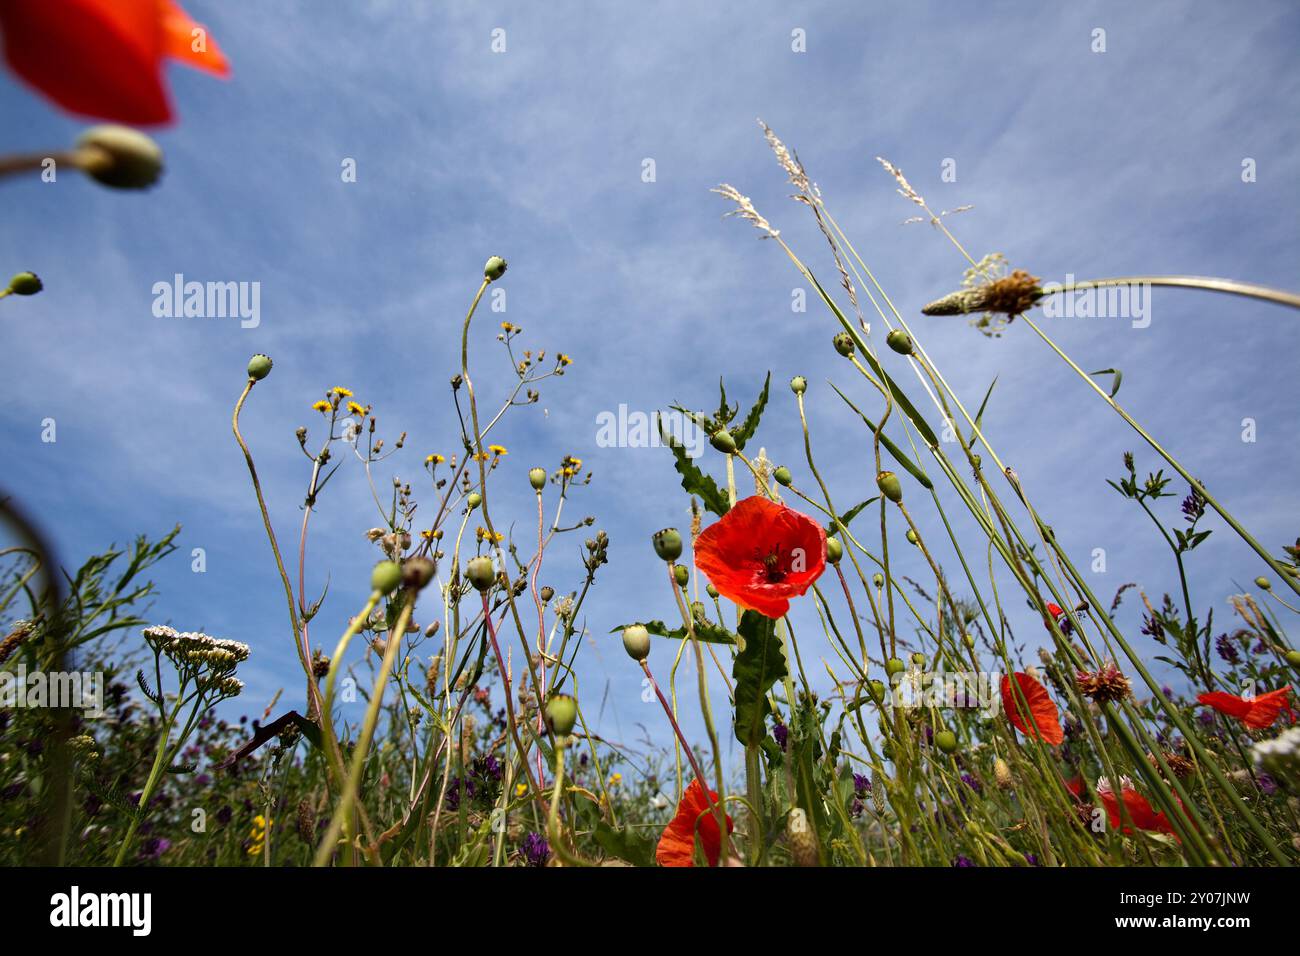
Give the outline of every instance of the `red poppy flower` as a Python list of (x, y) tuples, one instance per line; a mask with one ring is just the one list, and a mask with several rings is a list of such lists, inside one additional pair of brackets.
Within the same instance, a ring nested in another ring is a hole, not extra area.
[[(705, 790), (697, 778), (692, 781), (684, 793), (673, 819), (664, 829), (656, 850), (656, 860), (662, 867), (694, 867), (694, 847), (697, 832), (709, 866), (717, 866), (721, 850), (720, 830), (712, 808), (718, 798), (715, 792)], [(734, 829), (731, 817), (726, 817), (728, 834)]]
[[(1147, 799), (1136, 790), (1128, 777), (1121, 777), (1121, 794), (1117, 797), (1112, 788), (1104, 778), (1098, 781), (1097, 793), (1107, 812), (1110, 827), (1122, 827), (1122, 832), (1131, 833), (1133, 826), (1146, 831), (1162, 832), (1177, 837), (1172, 825), (1164, 813), (1157, 813)], [(1127, 815), (1127, 820), (1131, 821), (1132, 827), (1121, 817), (1120, 804), (1121, 798)]]
[[(1041, 684), (1028, 674), (1016, 672), (1015, 677), (1029, 710), (1030, 719), (1026, 720), (1019, 707), (1019, 699), (1011, 686), (1010, 677), (1003, 675), (1001, 689), (1003, 705), (1009, 719), (1015, 728), (1028, 735), (1038, 735), (1047, 743), (1054, 746), (1062, 744), (1064, 736), (1056, 707)], [(1029, 728), (1031, 720), (1034, 729)]]
[(170, 123), (172, 113), (162, 71), (163, 59), (174, 59), (223, 77), (229, 74), (228, 63), (213, 40), (172, 0), (64, 0), (56, 4), (46, 0), (5, 0), (0, 6), (0, 16), (5, 56), (15, 73), (50, 99), (71, 112), (137, 125)]
[[(1069, 636), (1072, 631), (1072, 625), (1062, 608), (1054, 603), (1049, 602), (1046, 606), (1047, 611), (1052, 617), (1063, 635)], [(1050, 626), (1045, 624), (1046, 629), (1051, 630)]]
[(826, 537), (823, 528), (810, 517), (761, 496), (753, 496), (740, 501), (722, 518), (701, 533), (695, 543), (695, 563), (722, 595), (743, 607), (752, 609), (771, 618), (780, 618), (788, 612), (790, 598), (803, 595), (825, 569)]
[(1245, 698), (1219, 691), (1203, 693), (1198, 696), (1198, 702), (1205, 704), (1224, 714), (1239, 719), (1248, 727), (1254, 729), (1266, 729), (1273, 725), (1284, 710), (1293, 724), (1296, 718), (1290, 707), (1288, 697), (1292, 689), (1287, 685), (1278, 690), (1258, 695), (1252, 698)]

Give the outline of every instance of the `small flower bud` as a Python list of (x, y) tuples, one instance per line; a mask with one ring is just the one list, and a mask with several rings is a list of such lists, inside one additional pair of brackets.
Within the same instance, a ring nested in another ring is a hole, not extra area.
[(498, 256), (492, 256), (487, 261), (484, 268), (484, 276), (489, 281), (495, 281), (502, 277), (506, 271), (507, 267), (506, 261), (502, 258)]
[(648, 656), (650, 648), (650, 635), (644, 626), (637, 624), (625, 628), (622, 635), (624, 648), (630, 657), (637, 661), (644, 661)]
[(681, 556), (683, 544), (681, 536), (676, 528), (667, 528), (657, 532), (651, 537), (654, 549), (659, 558), (665, 561), (674, 561)]
[(827, 537), (826, 542), (826, 562), (833, 565), (838, 563), (841, 559), (843, 554), (843, 547), (839, 540), (833, 537)]
[(793, 392), (797, 395), (803, 394), (806, 390), (807, 384), (806, 379), (802, 376), (794, 376), (790, 382), (790, 386)]
[(886, 338), (886, 343), (889, 348), (899, 354), (906, 355), (912, 354), (913, 350), (913, 343), (911, 338), (906, 331), (900, 329), (896, 329), (889, 332)]
[(872, 679), (868, 685), (869, 691), (873, 699), (878, 702), (883, 700), (886, 690), (885, 684), (881, 681), (877, 679)]
[(789, 487), (792, 482), (792, 476), (790, 470), (785, 466), (780, 466), (774, 471), (773, 476), (777, 483), (784, 487)]
[(1255, 579), (1256, 586), (1263, 590), (1271, 590), (1271, 583), (1267, 577), (1260, 576)]
[(402, 580), (402, 567), (393, 561), (382, 561), (376, 564), (372, 572), (372, 577), (371, 581), (373, 590), (385, 595), (390, 593), (398, 587)]
[(718, 451), (729, 455), (735, 453), (737, 449), (736, 442), (727, 429), (720, 429), (710, 437), (710, 444)]
[(436, 572), (436, 567), (431, 559), (420, 557), (416, 557), (408, 560), (402, 565), (402, 583), (408, 589), (416, 591), (421, 590), (431, 582)]
[(846, 332), (842, 331), (833, 337), (833, 345), (836, 351), (842, 356), (847, 358), (853, 356), (855, 349), (852, 337)]
[(905, 536), (908, 542), (914, 545), (919, 545), (919, 540), (915, 531), (909, 528)]
[(880, 573), (873, 574), (873, 584), (878, 590), (884, 586), (884, 576)]
[(673, 571), (674, 579), (679, 587), (685, 588), (689, 580), (689, 569), (684, 565), (674, 565)]
[(39, 293), (43, 288), (43, 284), (37, 275), (31, 272), (20, 272), (13, 276), (8, 286), (8, 291), (13, 294), (27, 296)]
[(470, 560), (466, 566), (465, 576), (475, 588), (481, 592), (485, 592), (492, 587), (496, 580), (496, 572), (491, 558), (486, 556), (479, 556)]
[(911, 661), (917, 668), (924, 668), (926, 662), (926, 658), (924, 654), (920, 652), (915, 652), (909, 656)]
[(934, 735), (934, 743), (941, 752), (945, 754), (953, 754), (958, 748), (958, 742), (956, 736), (952, 731), (946, 730), (941, 730)]
[(877, 484), (882, 494), (891, 501), (899, 504), (902, 500), (902, 492), (901, 483), (897, 475), (890, 471), (882, 471), (877, 476)]
[(706, 592), (710, 598), (715, 599), (719, 598), (719, 590), (711, 584), (706, 585)]
[(577, 720), (577, 706), (576, 701), (573, 697), (563, 694), (554, 694), (546, 702), (544, 712), (546, 723), (552, 734), (558, 737), (568, 737), (572, 732)]
[(534, 467), (529, 472), (529, 481), (532, 488), (537, 491), (543, 490), (546, 484), (547, 478), (547, 473), (545, 469), (540, 467)]
[(1291, 650), (1286, 652), (1285, 659), (1290, 666), (1300, 668), (1300, 650)]
[(471, 511), (479, 507), (482, 501), (482, 495), (478, 492), (471, 492), (467, 497), (466, 501), (468, 509)]
[(76, 166), (89, 176), (104, 185), (122, 189), (143, 189), (155, 184), (162, 172), (163, 154), (157, 143), (146, 135), (128, 127), (113, 125), (101, 125), (87, 130), (77, 139)]
[(885, 667), (887, 675), (891, 677), (906, 671), (906, 665), (900, 658), (890, 658), (886, 663)]
[(247, 373), (249, 378), (254, 381), (260, 381), (266, 378), (272, 369), (272, 360), (266, 355), (260, 353), (254, 355), (250, 360), (247, 367)]

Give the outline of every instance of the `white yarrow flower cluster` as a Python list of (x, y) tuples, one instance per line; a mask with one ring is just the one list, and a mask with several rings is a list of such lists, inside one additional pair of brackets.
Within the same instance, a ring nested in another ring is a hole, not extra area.
[(237, 641), (215, 638), (199, 632), (180, 632), (168, 626), (152, 626), (144, 629), (143, 636), (150, 647), (170, 660), (187, 680), (193, 680), (200, 690), (222, 697), (234, 697), (242, 691), (244, 684), (232, 675), (238, 664), (248, 659), (250, 652), (249, 645)]

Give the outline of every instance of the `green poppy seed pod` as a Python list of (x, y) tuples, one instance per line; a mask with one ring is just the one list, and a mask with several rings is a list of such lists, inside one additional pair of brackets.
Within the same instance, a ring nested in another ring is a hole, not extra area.
[(840, 332), (833, 337), (833, 345), (835, 349), (841, 356), (848, 357), (852, 357), (855, 349), (852, 337), (846, 332)]
[(546, 702), (544, 712), (546, 723), (552, 734), (561, 738), (567, 738), (573, 731), (577, 718), (577, 707), (576, 700), (571, 696), (563, 694), (553, 694)]
[(884, 586), (884, 576), (880, 573), (873, 574), (873, 584), (878, 590)]
[(546, 484), (547, 478), (547, 473), (545, 469), (540, 467), (534, 467), (529, 472), (529, 481), (532, 488), (537, 491), (543, 490)]
[(906, 538), (908, 542), (914, 545), (918, 545), (919, 540), (914, 530), (910, 529), (906, 533)]
[(485, 592), (492, 587), (496, 579), (496, 573), (491, 558), (487, 556), (479, 556), (470, 560), (466, 565), (465, 576), (475, 588), (481, 592)]
[(36, 274), (29, 271), (15, 274), (8, 285), (8, 291), (13, 294), (27, 296), (39, 293), (43, 288), (43, 284)]
[(501, 278), (507, 270), (507, 264), (505, 260), (498, 256), (492, 256), (487, 261), (484, 268), (484, 276), (489, 281), (495, 281)]
[(838, 563), (841, 559), (843, 554), (843, 547), (839, 540), (833, 537), (827, 537), (826, 542), (826, 562), (833, 565)]
[(1285, 655), (1285, 659), (1290, 666), (1300, 668), (1300, 650), (1290, 650)]
[(924, 668), (926, 662), (926, 658), (924, 654), (920, 652), (914, 652), (910, 657), (912, 663), (919, 668)]
[(647, 629), (643, 625), (635, 624), (624, 629), (622, 636), (624, 648), (630, 657), (639, 662), (647, 659), (650, 649), (650, 636)]
[(720, 592), (711, 584), (706, 585), (706, 592), (710, 598), (717, 599)]
[(400, 584), (402, 579), (402, 567), (394, 561), (382, 561), (377, 563), (372, 571), (372, 589), (382, 594), (388, 594), (395, 590)]
[(789, 487), (792, 482), (792, 475), (789, 469), (785, 466), (780, 466), (774, 471), (773, 476), (777, 483), (784, 487)]
[(1255, 579), (1256, 586), (1264, 590), (1271, 590), (1271, 583), (1267, 577), (1260, 576)]
[(689, 569), (684, 565), (674, 565), (673, 572), (675, 581), (679, 587), (685, 588), (689, 580)]
[(408, 589), (414, 591), (422, 590), (432, 581), (436, 571), (436, 567), (433, 561), (424, 557), (415, 557), (404, 562), (402, 566), (402, 583)]
[(899, 504), (902, 500), (902, 492), (901, 483), (897, 475), (890, 471), (882, 471), (877, 476), (877, 485), (882, 494), (891, 501)]
[(953, 754), (958, 748), (958, 741), (954, 732), (946, 730), (938, 731), (934, 736), (934, 742), (938, 749), (945, 754)]
[(467, 497), (466, 501), (468, 507), (471, 511), (479, 507), (482, 502), (482, 497), (480, 493), (476, 492), (471, 492)]
[(539, 593), (542, 601), (548, 604), (554, 595), (554, 589), (548, 585), (541, 588)]
[(878, 679), (874, 679), (869, 682), (869, 688), (872, 698), (878, 702), (883, 700), (886, 690), (885, 684)]
[(889, 332), (886, 338), (886, 343), (889, 348), (899, 354), (904, 355), (910, 355), (913, 351), (913, 343), (909, 334), (901, 329), (896, 329)]
[(732, 435), (725, 429), (720, 429), (710, 437), (710, 444), (717, 450), (722, 453), (730, 455), (737, 451), (737, 445)]
[(900, 658), (890, 658), (886, 663), (886, 672), (888, 676), (893, 676), (901, 673), (906, 670), (906, 664)]
[(790, 386), (793, 392), (797, 395), (801, 395), (806, 391), (807, 385), (806, 379), (802, 376), (794, 376), (790, 382)]
[(272, 369), (273, 361), (267, 356), (258, 352), (250, 360), (247, 367), (247, 373), (249, 378), (254, 381), (260, 381), (266, 378)]
[(654, 549), (659, 558), (665, 561), (674, 561), (681, 556), (683, 545), (681, 536), (676, 528), (667, 528), (657, 532), (651, 537)]
[(101, 125), (87, 130), (78, 138), (75, 165), (89, 176), (104, 185), (121, 189), (142, 189), (153, 185), (161, 174), (163, 166), (163, 153), (157, 143), (149, 137), (131, 128), (115, 125)]

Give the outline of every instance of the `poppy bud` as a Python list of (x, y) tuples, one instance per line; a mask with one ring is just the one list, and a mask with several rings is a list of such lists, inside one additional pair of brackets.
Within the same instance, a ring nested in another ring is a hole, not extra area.
[(803, 394), (806, 390), (807, 384), (806, 379), (802, 376), (794, 376), (790, 382), (790, 386), (793, 392), (797, 395)]
[(773, 476), (777, 483), (784, 487), (789, 487), (792, 482), (792, 476), (790, 470), (785, 466), (780, 466), (774, 471)]
[(854, 343), (852, 337), (846, 332), (840, 332), (833, 337), (833, 345), (835, 349), (841, 356), (850, 357), (854, 354)]
[(885, 668), (888, 676), (893, 676), (903, 672), (907, 669), (905, 664), (900, 658), (890, 658), (886, 663)]
[(482, 503), (482, 495), (478, 492), (471, 492), (467, 497), (466, 502), (469, 510), (474, 510)]
[(407, 589), (418, 591), (422, 589), (432, 581), (436, 568), (432, 560), (422, 557), (408, 559), (402, 566), (402, 582)]
[(76, 166), (89, 176), (104, 185), (122, 189), (142, 189), (154, 184), (162, 173), (163, 155), (157, 143), (149, 137), (131, 128), (114, 125), (101, 125), (87, 130), (77, 139)]
[(13, 276), (8, 286), (8, 291), (13, 294), (27, 296), (39, 293), (43, 288), (43, 284), (37, 275), (29, 271), (18, 273)]
[(906, 533), (906, 538), (908, 542), (914, 545), (918, 545), (919, 540), (914, 530), (910, 529)]
[(576, 700), (571, 696), (564, 694), (554, 694), (546, 702), (544, 712), (546, 723), (552, 734), (558, 737), (568, 737), (572, 732), (577, 720), (577, 709)]
[(833, 537), (826, 538), (826, 562), (833, 565), (838, 563), (841, 559), (843, 554), (843, 548), (839, 540)]
[(736, 453), (737, 448), (736, 441), (726, 429), (720, 429), (710, 437), (710, 444), (718, 451), (728, 455)]
[(706, 585), (706, 592), (710, 598), (715, 599), (719, 598), (719, 590), (711, 584)]
[(498, 256), (492, 256), (487, 261), (484, 268), (484, 276), (489, 282), (495, 281), (503, 276), (507, 268), (507, 262), (502, 258)]
[(540, 595), (541, 599), (544, 603), (548, 603), (554, 596), (554, 590), (549, 586), (545, 586), (540, 589)]
[(658, 557), (665, 561), (674, 561), (681, 556), (683, 544), (680, 534), (676, 528), (667, 528), (655, 533), (652, 537), (653, 547)]
[(1288, 664), (1294, 667), (1300, 668), (1300, 650), (1290, 650), (1285, 654), (1285, 658)]
[(1264, 590), (1271, 590), (1271, 583), (1267, 577), (1260, 576), (1255, 579), (1256, 586)]
[(878, 590), (884, 586), (884, 579), (883, 574), (879, 573), (873, 575), (873, 584)]
[(941, 730), (934, 735), (934, 742), (938, 749), (945, 754), (953, 754), (958, 748), (958, 742), (955, 734), (951, 731), (945, 730)]
[(388, 594), (395, 590), (401, 582), (402, 576), (401, 566), (392, 561), (382, 561), (377, 563), (372, 572), (372, 589), (382, 594)]
[(872, 698), (878, 702), (882, 700), (884, 696), (886, 688), (883, 682), (879, 680), (871, 680), (868, 685)]
[(926, 662), (926, 658), (924, 654), (920, 652), (914, 652), (910, 657), (913, 664), (918, 668), (924, 668)]
[(901, 483), (897, 475), (890, 471), (882, 471), (877, 476), (877, 485), (881, 492), (890, 500), (899, 504), (902, 500)]
[(644, 661), (648, 656), (650, 648), (650, 637), (646, 628), (638, 623), (625, 628), (622, 635), (624, 648), (630, 657), (637, 661)]
[(259, 353), (254, 355), (250, 360), (247, 367), (247, 374), (251, 380), (258, 381), (265, 379), (270, 372), (273, 364), (271, 359), (267, 356)]
[(475, 588), (481, 592), (485, 592), (492, 587), (496, 580), (496, 574), (491, 558), (486, 556), (479, 556), (470, 560), (466, 565), (465, 576)]
[(910, 355), (913, 351), (913, 342), (907, 332), (901, 329), (896, 329), (889, 332), (886, 338), (886, 343), (889, 348), (899, 354), (904, 355)]
[(679, 564), (674, 566), (673, 571), (674, 579), (679, 587), (685, 588), (689, 580), (689, 569), (684, 565)]

